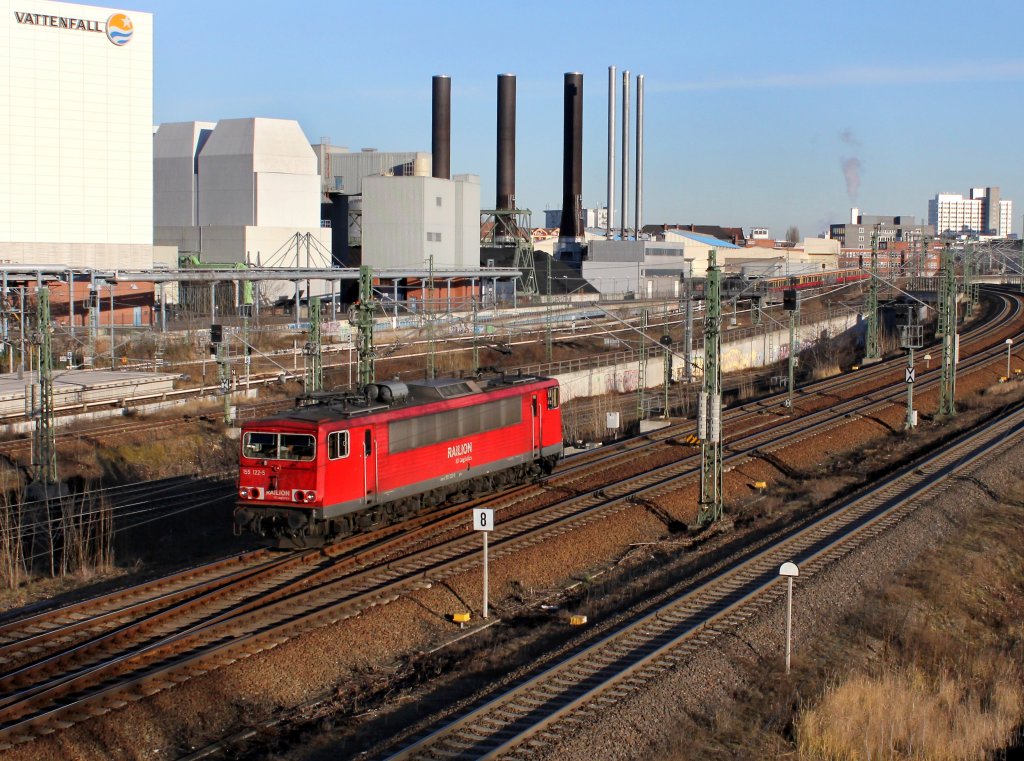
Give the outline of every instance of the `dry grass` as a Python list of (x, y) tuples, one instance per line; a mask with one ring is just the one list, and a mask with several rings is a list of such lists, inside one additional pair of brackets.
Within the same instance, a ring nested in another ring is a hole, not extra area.
[(1024, 699), (1024, 684), (1017, 664), (1005, 663), (1011, 670), (1009, 682), (979, 683), (960, 674), (946, 674), (932, 678), (916, 668), (902, 669), (893, 667), (876, 676), (857, 674), (831, 689), (818, 706), (803, 713), (798, 724), (799, 750), (803, 758), (836, 761), (867, 759), (916, 759), (936, 761), (985, 758), (989, 750), (1006, 745), (1019, 720)]
[(800, 756), (806, 759), (840, 761), (851, 759), (984, 759), (1012, 743), (1024, 717), (1024, 571), (1019, 560), (1024, 552), (1024, 529), (1019, 522), (1020, 488), (1009, 482), (999, 505), (978, 511), (969, 528), (890, 589), (849, 623), (852, 631), (868, 636), (884, 654), (876, 659), (870, 656), (826, 687), (817, 703), (804, 710), (795, 720)]

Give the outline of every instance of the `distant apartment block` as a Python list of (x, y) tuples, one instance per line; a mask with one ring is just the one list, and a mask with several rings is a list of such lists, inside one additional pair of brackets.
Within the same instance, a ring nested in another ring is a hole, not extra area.
[(916, 223), (915, 217), (903, 215), (899, 216), (869, 215), (861, 214), (859, 209), (851, 208), (851, 222), (830, 225), (829, 237), (834, 240), (838, 240), (843, 248), (871, 250), (872, 237), (875, 233), (879, 244), (890, 242), (915, 242), (927, 237), (934, 237), (936, 233), (933, 225)]
[(967, 236), (1009, 237), (1012, 232), (1012, 201), (1000, 198), (1000, 189), (996, 187), (978, 187), (970, 189), (968, 198), (964, 198), (961, 194), (940, 193), (930, 200), (928, 209), (929, 221), (936, 229), (939, 235), (944, 237)]

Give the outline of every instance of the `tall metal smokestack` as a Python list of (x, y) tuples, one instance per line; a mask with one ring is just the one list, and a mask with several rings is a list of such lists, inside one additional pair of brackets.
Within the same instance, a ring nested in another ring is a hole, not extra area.
[(576, 72), (564, 74), (564, 120), (563, 143), (563, 195), (559, 242), (559, 249), (579, 251), (582, 240), (582, 121), (583, 99), (583, 74)]
[(432, 77), (432, 137), (431, 141), (432, 163), (432, 176), (436, 178), (450, 179), (451, 108), (451, 78), (447, 75), (437, 75)]
[(630, 71), (624, 70), (622, 78), (622, 88), (623, 92), (622, 107), (622, 153), (621, 234), (623, 240), (627, 239), (628, 235), (629, 162), (630, 147), (629, 142), (630, 106)]
[(636, 184), (634, 228), (637, 239), (639, 239), (642, 227), (643, 187), (643, 171), (644, 167), (643, 148), (644, 114), (644, 75), (637, 75), (636, 82), (637, 112), (636, 117), (637, 124), (636, 129), (636, 163), (635, 180)]
[(497, 78), (497, 167), (496, 200), (495, 209), (500, 210), (508, 210), (516, 208), (515, 201), (516, 93), (516, 79), (514, 74), (500, 74)]
[(608, 93), (608, 139), (607, 158), (608, 162), (607, 177), (607, 204), (606, 237), (612, 240), (614, 227), (615, 187), (615, 153), (616, 131), (616, 66), (609, 66)]

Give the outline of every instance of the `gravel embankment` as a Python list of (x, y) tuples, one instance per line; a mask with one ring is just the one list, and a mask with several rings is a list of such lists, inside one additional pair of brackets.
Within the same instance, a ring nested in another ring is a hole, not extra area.
[[(539, 758), (566, 761), (591, 761), (595, 758), (617, 761), (657, 757), (686, 758), (707, 757), (708, 748), (696, 748), (692, 742), (693, 735), (713, 736), (716, 725), (725, 722), (736, 699), (752, 690), (751, 677), (760, 673), (765, 661), (775, 663), (781, 672), (784, 643), (784, 604), (783, 600), (743, 626), (735, 636), (721, 636), (706, 651), (601, 715), (601, 721), (579, 723), (572, 741), (552, 747)], [(958, 481), (954, 487), (922, 504), (915, 514), (869, 545), (839, 561), (824, 572), (797, 580), (794, 593), (793, 622), (793, 660), (827, 659), (821, 666), (841, 672), (844, 654), (828, 652), (828, 636), (845, 612), (859, 607), (899, 575), (911, 570), (916, 560), (929, 551), (955, 538), (960, 528), (980, 506), (995, 506), (987, 493), (974, 484)], [(980, 481), (994, 489), (1019, 480), (1024, 467), (1024, 454), (1015, 448), (976, 473)], [(800, 684), (793, 684), (794, 701), (811, 697), (800, 693)], [(730, 758), (729, 749), (723, 746), (717, 750)]]
[[(345, 712), (356, 714), (372, 707), (358, 697), (371, 689), (387, 691), (388, 680), (406, 664), (427, 663), (420, 654), (458, 635), (446, 615), (469, 608), (479, 614), (481, 575), (474, 570), (351, 619), (342, 621), (98, 718), (6, 752), (8, 761), (51, 759), (170, 759), (254, 722), (266, 721), (310, 700), (333, 695)], [(512, 556), (491, 559), (491, 601), (498, 615), (610, 567), (642, 545), (673, 539), (666, 526), (693, 520), (697, 487), (689, 486), (657, 506), (634, 505), (624, 512)], [(585, 754), (589, 758), (634, 758), (659, 726), (713, 710), (741, 685), (743, 660), (779, 652), (777, 620), (767, 618), (737, 640), (728, 639), (675, 677), (658, 700), (637, 696), (595, 731), (593, 741), (560, 750), (561, 758)], [(823, 452), (837, 452), (857, 462), (874, 446), (882, 460), (892, 455), (878, 437), (901, 425), (904, 409), (895, 406), (873, 419), (853, 420), (828, 434), (828, 443), (808, 442), (774, 454), (783, 470), (764, 460), (750, 460), (725, 475), (726, 500), (736, 506), (737, 523), (777, 520), (790, 510), (790, 494), (803, 502), (848, 488), (850, 480), (819, 468)], [(851, 600), (888, 579), (906, 561), (948, 535), (968, 503), (984, 495), (960, 485), (946, 493), (942, 505), (927, 509), (888, 536), (869, 555), (847, 558), (842, 567), (800, 586), (795, 624), (799, 649)], [(798, 480), (824, 474), (816, 492), (809, 492)], [(751, 482), (769, 481), (768, 497), (754, 494)]]

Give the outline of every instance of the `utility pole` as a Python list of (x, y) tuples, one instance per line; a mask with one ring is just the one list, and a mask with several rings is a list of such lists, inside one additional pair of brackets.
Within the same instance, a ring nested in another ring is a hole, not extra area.
[(478, 339), (478, 303), (475, 291), (471, 296), (472, 310), (472, 369), (475, 374), (480, 368), (479, 346)]
[(641, 338), (639, 350), (638, 369), (637, 414), (638, 427), (640, 422), (644, 417), (644, 408), (648, 352), (646, 343), (648, 324), (648, 310), (644, 309), (641, 312)]
[(545, 342), (546, 354), (546, 362), (550, 364), (553, 360), (553, 350), (552, 323), (553, 317), (551, 308), (552, 298), (552, 286), (551, 257), (546, 255), (546, 306), (545, 311), (546, 337)]
[(223, 397), (223, 416), (225, 424), (230, 424), (231, 420), (230, 409), (230, 396), (231, 386), (230, 367), (227, 344), (224, 338), (223, 324), (212, 323), (210, 329), (210, 340), (211, 352), (215, 357), (220, 392)]
[(36, 482), (42, 484), (44, 488), (57, 483), (58, 477), (54, 428), (52, 342), (52, 328), (48, 287), (44, 286), (37, 289), (37, 312), (36, 331), (33, 337), (38, 353), (37, 367), (40, 404), (36, 423), (34, 447), (35, 459), (34, 476)]
[(217, 352), (216, 359), (218, 367), (218, 375), (221, 393), (223, 397), (223, 419), (225, 424), (231, 424), (230, 402), (231, 400), (231, 372), (229, 350), (228, 345), (226, 341), (221, 341), (217, 346)]
[(89, 357), (86, 363), (92, 368), (96, 365), (97, 340), (99, 328), (100, 293), (99, 290), (101, 283), (97, 281), (93, 281), (90, 288), (89, 295), (89, 319), (88, 342), (88, 353)]
[(704, 332), (705, 340), (703, 384), (699, 399), (698, 422), (698, 437), (701, 441), (701, 486), (697, 522), (700, 527), (723, 518), (723, 496), (722, 487), (723, 457), (721, 423), (721, 272), (716, 262), (716, 250), (710, 249), (705, 285), (705, 311)]
[(375, 356), (373, 329), (374, 305), (372, 283), (372, 268), (368, 265), (360, 265), (360, 288), (359, 303), (357, 311), (357, 331), (358, 335), (357, 348), (358, 361), (359, 365), (358, 378), (360, 389), (375, 381)]
[(667, 334), (662, 337), (661, 342), (664, 348), (662, 353), (663, 363), (663, 418), (669, 418), (669, 391), (672, 375), (672, 369), (673, 357), (669, 347), (671, 344), (671, 337)]
[(965, 312), (962, 321), (966, 322), (967, 319), (972, 316), (975, 308), (974, 293), (974, 286), (975, 274), (974, 270), (975, 262), (975, 255), (973, 244), (969, 242), (965, 244), (964, 251), (963, 268), (964, 276), (963, 280), (965, 297), (967, 301)]
[(428, 258), (428, 274), (427, 292), (425, 315), (427, 320), (429, 349), (428, 354), (427, 377), (433, 380), (436, 376), (436, 342), (435, 319), (433, 299), (434, 295), (434, 260), (432, 254)]
[(866, 306), (867, 328), (864, 360), (865, 364), (877, 362), (881, 359), (879, 344), (878, 295), (878, 225), (872, 235), (872, 243), (868, 300)]
[(309, 338), (303, 350), (307, 357), (307, 362), (305, 376), (305, 394), (309, 394), (321, 391), (323, 386), (322, 353), (321, 318), (321, 309), (322, 305), (320, 300), (310, 298), (308, 309), (308, 315), (310, 324), (309, 333)]
[(954, 252), (947, 242), (942, 253), (942, 267), (938, 333), (942, 339), (942, 348), (939, 415), (952, 416), (956, 414), (955, 403), (955, 368), (958, 337), (956, 330), (956, 301), (957, 295)]
[(693, 383), (693, 302), (691, 285), (691, 281), (687, 278), (686, 285), (685, 320), (684, 343), (685, 368), (684, 369), (686, 383)]
[(923, 326), (917, 323), (914, 318), (914, 307), (911, 303), (906, 306), (907, 312), (907, 323), (901, 327), (901, 347), (908, 350), (908, 365), (905, 372), (905, 380), (907, 387), (907, 414), (905, 424), (905, 430), (911, 430), (916, 427), (917, 417), (913, 407), (913, 394), (916, 375), (914, 353), (915, 349), (923, 347)]
[(789, 315), (789, 344), (787, 368), (788, 377), (786, 407), (791, 410), (793, 405), (795, 378), (796, 350), (796, 324), (800, 306), (799, 292), (794, 289), (784, 290), (783, 301), (783, 308)]

